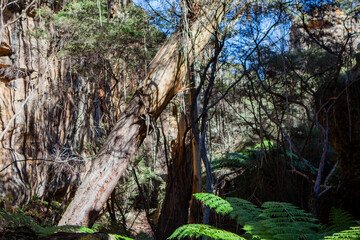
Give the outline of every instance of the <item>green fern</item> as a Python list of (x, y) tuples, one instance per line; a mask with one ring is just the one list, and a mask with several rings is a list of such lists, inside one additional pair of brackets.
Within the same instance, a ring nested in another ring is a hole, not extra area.
[(313, 229), (319, 226), (313, 222), (317, 221), (309, 216), (311, 215), (293, 205), (288, 203), (274, 202), (266, 202), (262, 205), (263, 211), (260, 215), (264, 219), (253, 224), (249, 224), (244, 226), (244, 230), (256, 237), (263, 239), (282, 239), (286, 240), (295, 239), (319, 239), (318, 235)]
[[(278, 239), (289, 240), (312, 239), (316, 240), (321, 238), (321, 235), (313, 230), (320, 226), (315, 223), (316, 219), (311, 218), (310, 214), (289, 203), (273, 202), (265, 202), (260, 208), (245, 200), (238, 198), (228, 198), (225, 200), (213, 194), (205, 193), (198, 193), (193, 195), (199, 200), (204, 201), (206, 205), (223, 215), (228, 215), (239, 223), (246, 232), (244, 236), (249, 236), (249, 239), (261, 239), (268, 240)], [(168, 239), (180, 239), (190, 237), (207, 237), (213, 239), (246, 239), (235, 234), (206, 225), (196, 224), (189, 224), (178, 228)], [(335, 209), (330, 212), (330, 222), (332, 225), (328, 228), (335, 230), (342, 226), (358, 223), (352, 219), (350, 214), (342, 210)], [(360, 226), (359, 226), (325, 237), (324, 239), (360, 239)], [(343, 224), (340, 224), (342, 220)]]
[[(73, 233), (77, 232), (88, 233), (94, 233), (93, 230), (85, 227), (73, 226), (51, 226), (43, 227), (38, 224), (34, 219), (22, 213), (16, 213), (10, 214), (0, 209), (0, 217), (4, 219), (7, 224), (7, 227), (12, 228), (21, 228), (26, 227), (31, 228), (34, 233), (40, 238), (49, 236), (57, 232), (68, 232)], [(119, 235), (110, 235), (117, 239), (133, 240), (131, 238), (127, 238)]]
[(230, 203), (227, 201), (213, 194), (207, 193), (197, 193), (193, 196), (197, 199), (201, 201), (204, 201), (206, 206), (210, 207), (211, 209), (215, 209), (216, 212), (222, 214), (222, 215), (226, 215), (233, 211), (233, 209)]
[(254, 148), (256, 150), (260, 150), (261, 148), (261, 147), (265, 150), (270, 150), (268, 149), (274, 148), (274, 143), (272, 141), (268, 140), (264, 140), (262, 143), (258, 143)]
[(189, 224), (180, 227), (177, 229), (175, 231), (168, 239), (172, 239), (176, 238), (179, 239), (191, 237), (199, 238), (200, 237), (207, 237), (211, 239), (228, 240), (238, 240), (245, 239), (233, 233), (213, 227), (208, 225), (198, 224)]
[(115, 234), (108, 234), (113, 237), (115, 238), (113, 239), (120, 240), (135, 240), (131, 238), (130, 238)]
[(343, 230), (347, 230), (352, 226), (358, 225), (357, 224), (353, 216), (347, 211), (340, 209), (339, 209), (332, 207), (329, 214), (329, 226), (324, 230), (327, 232), (338, 232)]
[(272, 154), (277, 155), (281, 158), (286, 159), (292, 159), (292, 162), (288, 161), (287, 165), (295, 168), (301, 171), (308, 171), (309, 167), (312, 174), (316, 174), (318, 171), (318, 169), (312, 165), (309, 161), (304, 158), (301, 159), (295, 154), (286, 150), (285, 151), (281, 148), (276, 147), (272, 141), (265, 140), (262, 144), (260, 143), (251, 149), (248, 149), (240, 153), (228, 153), (222, 158), (214, 160), (211, 164), (213, 170), (226, 169), (239, 169), (253, 165), (258, 164), (254, 160), (259, 157), (261, 151), (263, 150), (267, 154), (274, 153)]
[(309, 214), (293, 205), (288, 203), (274, 202), (267, 202), (262, 205), (263, 210), (248, 201), (238, 198), (227, 198), (226, 200), (212, 194), (204, 193), (199, 193), (194, 195), (198, 200), (203, 200), (207, 206), (214, 209), (218, 213), (225, 215), (229, 214), (231, 218), (235, 219), (239, 224), (243, 226), (246, 233), (256, 239), (283, 239), (287, 240), (294, 239), (320, 239), (319, 235), (311, 229), (318, 228), (318, 224), (313, 223), (317, 220), (311, 218)]
[(356, 226), (358, 227), (351, 227), (351, 229), (342, 231), (338, 233), (334, 233), (332, 236), (328, 236), (323, 239), (331, 239), (336, 240), (340, 239), (345, 240), (343, 239), (350, 240), (359, 240), (360, 238), (360, 226)]
[(255, 222), (259, 221), (263, 219), (260, 215), (263, 211), (258, 207), (252, 203), (250, 202), (239, 198), (229, 197), (230, 198), (226, 198), (226, 199), (233, 209), (229, 216), (233, 219), (237, 221), (237, 223), (243, 226), (249, 223)]
[(227, 153), (223, 158), (217, 159), (213, 161), (212, 160), (211, 166), (213, 170), (228, 168), (229, 169), (238, 169), (243, 167), (247, 165), (249, 158), (246, 156), (242, 154), (236, 153)]

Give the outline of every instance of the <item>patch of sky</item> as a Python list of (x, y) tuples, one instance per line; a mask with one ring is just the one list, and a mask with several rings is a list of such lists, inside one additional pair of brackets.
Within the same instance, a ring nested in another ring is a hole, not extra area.
[(133, 0), (134, 4), (141, 7), (149, 14), (150, 18), (150, 23), (166, 34), (168, 36), (172, 34), (175, 31), (181, 20), (181, 10), (179, 0)]
[(274, 14), (270, 13), (261, 15), (248, 17), (248, 19), (243, 19), (237, 22), (233, 28), (231, 33), (227, 39), (224, 47), (223, 61), (244, 65), (247, 69), (257, 60), (253, 56), (255, 52), (261, 48), (267, 48), (276, 53), (280, 53), (289, 49), (287, 44), (290, 37), (290, 33), (291, 21), (279, 21), (280, 18)]
[(301, 2), (303, 5), (303, 10), (305, 11), (309, 11), (324, 4), (329, 4), (334, 3), (334, 0), (301, 0)]
[[(228, 29), (227, 28), (234, 19), (237, 10), (236, 6), (226, 17), (222, 24), (222, 29), (228, 31), (226, 41), (221, 56), (220, 61), (239, 65), (239, 64), (247, 68), (257, 64), (256, 52), (259, 48), (266, 49), (270, 52), (277, 54), (283, 54), (290, 50), (291, 46), (290, 40), (292, 19), (292, 15), (296, 13), (298, 7), (304, 11), (309, 11), (315, 7), (335, 2), (332, 0), (291, 0), (289, 1), (264, 1), (262, 6), (260, 2), (254, 9), (238, 18), (237, 22)], [(179, 0), (133, 0), (134, 3), (146, 10), (151, 17), (151, 23), (168, 36), (170, 36), (180, 24), (182, 14)], [(290, 9), (294, 12), (286, 12)], [(269, 7), (269, 3), (274, 5)], [(240, 4), (246, 2), (243, 0)]]

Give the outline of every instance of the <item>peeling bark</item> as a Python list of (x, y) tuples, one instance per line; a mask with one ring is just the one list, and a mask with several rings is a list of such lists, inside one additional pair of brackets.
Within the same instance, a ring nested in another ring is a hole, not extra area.
[[(59, 225), (73, 225), (92, 226), (117, 183), (119, 179), (127, 168), (129, 162), (136, 152), (146, 135), (151, 120), (155, 120), (161, 113), (169, 102), (181, 88), (181, 83), (187, 71), (182, 50), (181, 34), (176, 31), (167, 42), (165, 42), (150, 65), (148, 75), (143, 83), (136, 92), (126, 109), (110, 134), (96, 158), (93, 161), (91, 168), (87, 174), (59, 223)], [(191, 25), (191, 33), (194, 37), (194, 54), (189, 54), (191, 57), (197, 55), (204, 47), (212, 36), (214, 26), (222, 17), (225, 11), (225, 4), (217, 1), (209, 1), (207, 5), (203, 5), (203, 11), (199, 11), (198, 17)], [(187, 39), (189, 46), (192, 43)], [(189, 59), (190, 63), (194, 59)]]

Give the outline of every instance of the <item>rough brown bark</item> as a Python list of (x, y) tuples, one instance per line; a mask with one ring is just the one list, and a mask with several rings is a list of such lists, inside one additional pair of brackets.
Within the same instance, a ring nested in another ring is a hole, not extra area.
[[(149, 73), (144, 82), (137, 91), (119, 120), (110, 134), (96, 158), (93, 161), (91, 168), (85, 177), (82, 183), (59, 223), (59, 225), (85, 225), (90, 226), (93, 224), (127, 166), (130, 160), (136, 152), (146, 134), (150, 118), (155, 119), (157, 118), (172, 98), (180, 89), (181, 82), (184, 77), (187, 70), (181, 48), (180, 34), (176, 31), (171, 38), (162, 46), (149, 68)], [(224, 13), (224, 4), (214, 0), (213, 5), (207, 5), (202, 7), (208, 12), (201, 11), (197, 19), (191, 26), (191, 32), (195, 39), (194, 54), (190, 54), (191, 57), (199, 53), (207, 43), (212, 35), (214, 23), (220, 19)]]
[(172, 162), (169, 168), (165, 199), (163, 203), (160, 216), (157, 224), (156, 239), (166, 239), (179, 227), (187, 223), (188, 217), (189, 202), (191, 197), (192, 187), (192, 148), (188, 141), (186, 141), (187, 129), (186, 119), (185, 115), (182, 115), (179, 124), (177, 142), (172, 142)]

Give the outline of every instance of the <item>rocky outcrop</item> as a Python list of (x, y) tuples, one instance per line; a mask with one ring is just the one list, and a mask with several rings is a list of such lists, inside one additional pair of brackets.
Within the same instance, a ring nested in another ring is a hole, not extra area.
[[(62, 197), (69, 194), (73, 188), (77, 185), (86, 165), (88, 157), (102, 140), (104, 133), (101, 128), (103, 112), (108, 108), (109, 101), (108, 93), (112, 82), (94, 82), (80, 74), (75, 74), (72, 70), (72, 60), (66, 57), (61, 58), (57, 54), (61, 46), (54, 38), (56, 32), (53, 25), (35, 18), (35, 11), (41, 6), (46, 6), (55, 11), (59, 9), (59, 1), (34, 1), (32, 6), (28, 6), (33, 1), (18, 1), (7, 6), (1, 15), (3, 22), (1, 32), (0, 63), (0, 198), (9, 204), (24, 203), (35, 196), (45, 198), (52, 195)], [(48, 38), (42, 38), (34, 34), (38, 28), (47, 32)], [(113, 92), (121, 88), (113, 87)], [(85, 66), (86, 62), (80, 63)]]
[(360, 43), (360, 39), (358, 38), (360, 29), (360, 24), (358, 15), (354, 14), (347, 14), (337, 7), (331, 4), (326, 4), (312, 9), (303, 15), (294, 20), (290, 36), (293, 48), (309, 49), (315, 45), (320, 45), (331, 53), (338, 53), (345, 50), (342, 48), (345, 46), (347, 51), (356, 49), (356, 46)]

